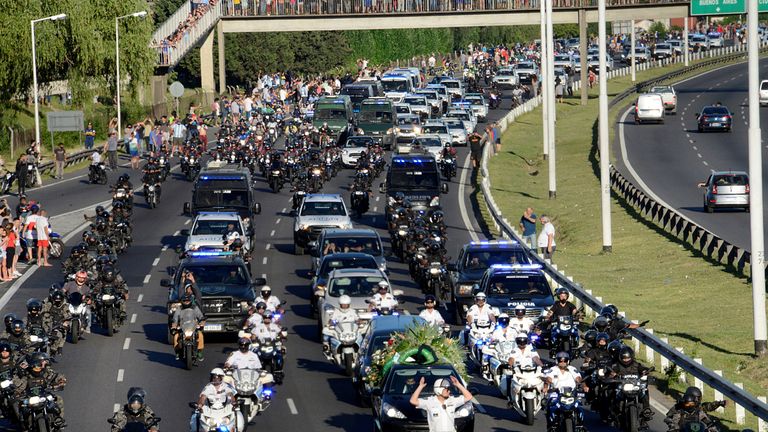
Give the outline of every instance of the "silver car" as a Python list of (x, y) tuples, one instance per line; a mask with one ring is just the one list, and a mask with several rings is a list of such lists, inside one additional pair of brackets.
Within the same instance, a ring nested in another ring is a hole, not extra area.
[[(339, 298), (343, 295), (350, 295), (352, 302), (350, 307), (357, 311), (360, 318), (369, 321), (375, 313), (370, 311), (366, 300), (370, 300), (378, 290), (378, 283), (382, 281), (389, 282), (385, 274), (380, 269), (351, 269), (333, 270), (328, 276), (327, 287), (318, 300), (318, 325), (321, 330), (327, 324), (331, 312), (339, 307)], [(390, 290), (395, 297), (402, 295), (401, 290), (391, 291), (391, 285)]]
[(443, 121), (448, 128), (451, 135), (452, 141), (452, 145), (455, 146), (459, 145), (462, 146), (467, 146), (467, 135), (466, 131), (464, 127), (464, 123), (460, 119), (452, 118), (445, 118)]
[(742, 171), (714, 171), (709, 177), (706, 182), (699, 183), (698, 186), (705, 189), (703, 200), (703, 208), (708, 213), (714, 212), (715, 208), (741, 208), (748, 212), (750, 208), (749, 199), (749, 178), (747, 173)]

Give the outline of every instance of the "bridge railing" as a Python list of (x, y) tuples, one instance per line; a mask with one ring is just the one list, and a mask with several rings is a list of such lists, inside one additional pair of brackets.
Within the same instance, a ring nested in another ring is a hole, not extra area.
[[(710, 392), (716, 401), (725, 397), (733, 401), (735, 419), (737, 424), (742, 425), (746, 423), (746, 411), (757, 416), (758, 430), (762, 432), (768, 431), (768, 407), (765, 396), (756, 397), (743, 390), (743, 384), (731, 382), (724, 378), (722, 371), (714, 371), (704, 366), (701, 359), (686, 356), (682, 348), (670, 345), (667, 338), (654, 336), (652, 329), (629, 329), (637, 355), (664, 373), (672, 373), (680, 381), (698, 387), (704, 391)], [(492, 146), (485, 145), (481, 163), (481, 189), (483, 193), (485, 206), (500, 237), (515, 240), (529, 249), (536, 262), (542, 265), (544, 270), (554, 287), (565, 287), (574, 296), (577, 306), (583, 306), (589, 316), (595, 316), (604, 305), (601, 297), (592, 296), (592, 291), (575, 282), (554, 264), (542, 257), (525, 243), (514, 224), (504, 217), (492, 194), (491, 178), (488, 174), (488, 161), (491, 156)], [(718, 63), (735, 60), (744, 56), (744, 47), (737, 46), (693, 54), (691, 60), (698, 60), (708, 57), (715, 57), (666, 75), (667, 79), (675, 77), (698, 70), (704, 66), (712, 66)], [(512, 110), (498, 122), (502, 132), (520, 116), (533, 110), (541, 104), (541, 97), (528, 101)], [(635, 91), (641, 91), (649, 85), (661, 82), (660, 78), (637, 85), (634, 90), (622, 93), (616, 98), (625, 99)], [(639, 69), (647, 69), (683, 60), (679, 57), (659, 62), (655, 61), (642, 65)], [(609, 79), (630, 74), (630, 68), (626, 67), (610, 72)], [(614, 169), (610, 176), (615, 189), (618, 182), (627, 182)], [(574, 86), (574, 91), (578, 90), (578, 81)], [(639, 199), (647, 203), (647, 197)], [(675, 212), (666, 208), (665, 212)], [(613, 105), (618, 103), (614, 97)]]
[(190, 50), (196, 46), (207, 35), (220, 19), (222, 9), (217, 2), (213, 1), (209, 4), (197, 4), (196, 9), (192, 9), (191, 1), (188, 0), (167, 20), (157, 29), (153, 35), (152, 43), (158, 54), (157, 61), (158, 66), (168, 67), (173, 66)]

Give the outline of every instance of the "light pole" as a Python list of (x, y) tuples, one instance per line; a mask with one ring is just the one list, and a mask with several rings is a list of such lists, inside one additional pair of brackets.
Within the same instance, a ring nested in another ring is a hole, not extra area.
[(603, 251), (609, 253), (612, 249), (611, 217), (610, 198), (609, 157), (609, 136), (608, 113), (607, 78), (606, 64), (607, 50), (606, 43), (607, 39), (606, 32), (606, 0), (599, 0), (598, 5), (599, 55), (599, 140), (601, 198), (602, 219)]
[(541, 36), (540, 53), (540, 74), (541, 80), (533, 84), (535, 86), (541, 83), (542, 108), (543, 158), (547, 160), (549, 152), (549, 130), (548, 126), (549, 120), (549, 111), (548, 106), (549, 102), (548, 89), (546, 85), (546, 73), (548, 69), (547, 60), (547, 47), (548, 41), (546, 21), (546, 2), (543, 0), (540, 3), (540, 32)]
[(35, 127), (35, 137), (37, 145), (40, 146), (40, 127), (39, 112), (38, 89), (37, 76), (36, 53), (36, 48), (35, 25), (36, 23), (44, 21), (55, 21), (64, 19), (68, 16), (65, 13), (56, 15), (30, 21), (31, 29), (32, 51), (33, 84), (34, 107)]
[(119, 20), (131, 17), (143, 17), (147, 15), (147, 11), (141, 11), (121, 16), (115, 18), (116, 55), (116, 96), (117, 118), (117, 136), (120, 137), (122, 133), (121, 112), (120, 83), (120, 72), (119, 49)]

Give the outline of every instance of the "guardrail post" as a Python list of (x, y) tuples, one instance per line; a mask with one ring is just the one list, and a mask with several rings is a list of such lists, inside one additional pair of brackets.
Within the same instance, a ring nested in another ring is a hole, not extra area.
[[(723, 395), (719, 390), (715, 389), (714, 390), (714, 400), (716, 401), (723, 400)], [(717, 375), (721, 377), (722, 377), (723, 374), (721, 370), (714, 370), (713, 372)], [(717, 407), (717, 412), (722, 413), (725, 411), (723, 407), (719, 407), (718, 409)]]
[[(664, 372), (669, 368), (669, 361), (666, 357), (662, 356), (660, 356), (660, 363), (661, 371)], [(660, 340), (666, 344), (668, 344), (669, 343), (668, 338), (664, 337), (660, 338)]]
[[(745, 409), (742, 405), (735, 404), (735, 414), (736, 412), (735, 418), (737, 425), (741, 425), (745, 424), (746, 420), (746, 416)], [(741, 389), (743, 389), (743, 383), (734, 383), (735, 386)]]
[[(654, 351), (650, 346), (646, 346), (646, 360), (649, 364), (653, 365), (654, 363), (654, 356), (655, 352)], [(653, 329), (646, 329), (646, 330), (649, 334), (653, 335)]]
[[(681, 369), (680, 372), (679, 377), (679, 381), (683, 383), (687, 383), (687, 379), (685, 371)], [(684, 355), (684, 349), (681, 347), (676, 347), (675, 349), (682, 355)]]
[[(758, 432), (768, 432), (768, 420), (762, 419), (758, 417)], [(764, 396), (759, 396), (758, 398), (761, 402), (766, 403), (768, 399)]]
[[(694, 377), (694, 386), (696, 387), (703, 392), (704, 391), (704, 387), (703, 383), (700, 378), (696, 377)], [(703, 360), (700, 358), (694, 358), (694, 361), (700, 365), (703, 365)]]

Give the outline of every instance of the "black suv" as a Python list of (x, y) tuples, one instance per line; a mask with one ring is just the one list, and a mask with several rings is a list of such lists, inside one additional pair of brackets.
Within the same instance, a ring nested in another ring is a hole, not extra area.
[(522, 304), (527, 308), (527, 316), (535, 320), (540, 317), (546, 315), (547, 311), (555, 302), (551, 288), (539, 264), (518, 264), (514, 265), (502, 264), (496, 264), (487, 269), (479, 283), (473, 286), (473, 294), (484, 292), (487, 297), (486, 301), (489, 306), (498, 310), (497, 314), (506, 313), (513, 317), (515, 306)]
[(530, 258), (524, 248), (515, 241), (503, 241), (495, 240), (491, 241), (472, 242), (463, 246), (459, 253), (455, 264), (449, 264), (448, 269), (451, 273), (452, 297), (452, 303), (455, 309), (456, 322), (460, 323), (464, 318), (468, 309), (473, 303), (473, 286), (480, 280), (487, 269), (493, 264), (531, 264)]
[(211, 161), (199, 174), (193, 187), (192, 202), (185, 202), (183, 206), (183, 214), (193, 216), (203, 211), (211, 212), (222, 211), (237, 212), (243, 219), (248, 230), (252, 232), (256, 226), (252, 216), (261, 213), (261, 205), (256, 200), (256, 192), (252, 187), (253, 179), (249, 169), (237, 164), (227, 164), (217, 161)]
[[(421, 378), (425, 377), (426, 385), (421, 394), (422, 399), (433, 395), (432, 389), (434, 382), (438, 379), (453, 376), (462, 379), (452, 365), (446, 364), (421, 365), (417, 364), (394, 364), (383, 379), (381, 386), (372, 391), (372, 406), (374, 417), (374, 431), (380, 432), (423, 431), (428, 430), (426, 412), (411, 405), (409, 401)], [(456, 410), (455, 421), (455, 431), (460, 432), (473, 432), (475, 416), (471, 399)], [(452, 396), (459, 396), (455, 388), (451, 388)]]
[(193, 274), (202, 298), (195, 300), (206, 318), (204, 331), (210, 333), (236, 332), (240, 330), (244, 321), (248, 316), (248, 307), (256, 298), (254, 287), (266, 284), (266, 280), (262, 278), (252, 279), (244, 262), (239, 256), (230, 252), (202, 251), (200, 252), (188, 252), (175, 271), (172, 279), (161, 279), (161, 286), (169, 288), (167, 307), (169, 326), (175, 309), (180, 308), (180, 298), (183, 293), (183, 276), (187, 271)]

